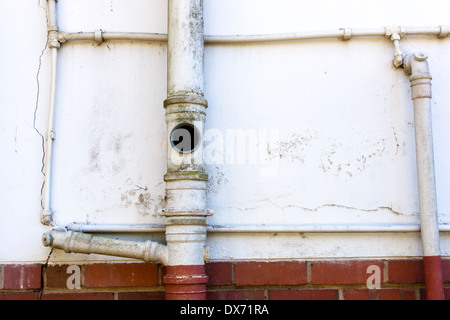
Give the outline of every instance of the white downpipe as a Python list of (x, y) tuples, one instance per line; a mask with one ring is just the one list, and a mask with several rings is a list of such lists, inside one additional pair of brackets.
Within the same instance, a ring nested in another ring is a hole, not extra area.
[(51, 205), (52, 185), (52, 165), (54, 133), (54, 117), (56, 92), (57, 76), (58, 54), (58, 49), (61, 45), (57, 39), (58, 31), (56, 16), (56, 0), (48, 0), (48, 30), (49, 34), (48, 41), (48, 45), (51, 50), (51, 59), (52, 63), (51, 70), (50, 91), (47, 128), (47, 132), (45, 136), (45, 146), (44, 175), (45, 175), (42, 193), (42, 205), (41, 222), (45, 225), (53, 225), (53, 211)]
[(431, 103), (432, 94), (431, 85), (431, 77), (427, 60), (427, 55), (423, 53), (417, 53), (405, 56), (403, 66), (406, 72), (410, 75), (411, 87), (411, 95), (413, 100), (417, 170), (421, 228), (422, 246), (426, 296), (426, 300), (444, 300), (444, 295), (443, 280), (439, 232), (434, 163), (433, 137), (432, 126)]
[(202, 136), (207, 103), (204, 96), (203, 59), (204, 52), (203, 35), (203, 0), (168, 0), (168, 15), (167, 98), (165, 102), (168, 143), (168, 155), (167, 174), (165, 175), (167, 200), (166, 207), (161, 213), (165, 218), (167, 245), (169, 249), (169, 265), (173, 266), (188, 265), (204, 265), (203, 255), (206, 239), (206, 216), (210, 214), (206, 207), (206, 189), (207, 175), (204, 170), (203, 163), (203, 149), (201, 145), (196, 149), (185, 153), (178, 152), (171, 143), (171, 132), (179, 125), (185, 123), (195, 128)]
[(439, 233), (435, 178), (433, 141), (431, 107), (431, 99), (432, 95), (431, 88), (431, 78), (427, 61), (427, 55), (423, 53), (415, 53), (417, 54), (407, 56), (404, 60), (404, 67), (406, 72), (410, 74), (412, 99), (414, 108), (416, 156), (420, 212), (423, 252), (425, 256), (440, 256)]
[(204, 35), (203, 26), (203, 7), (202, 0), (169, 0), (168, 43), (168, 55), (167, 59), (168, 69), (168, 80), (167, 96), (170, 98), (176, 96), (204, 96), (203, 67), (203, 60), (204, 50), (203, 39)]
[(167, 98), (164, 102), (168, 147), (167, 172), (164, 178), (166, 185), (166, 207), (161, 213), (165, 218), (165, 232), (168, 251), (168, 261), (163, 281), (165, 288), (165, 296), (167, 300), (205, 300), (208, 277), (205, 272), (205, 255), (208, 251), (206, 247), (206, 216), (210, 215), (210, 211), (206, 209), (206, 191), (208, 176), (204, 171), (202, 137), (206, 114), (207, 103), (204, 97), (204, 86), (203, 63), (204, 49), (203, 0), (168, 0), (167, 89)]

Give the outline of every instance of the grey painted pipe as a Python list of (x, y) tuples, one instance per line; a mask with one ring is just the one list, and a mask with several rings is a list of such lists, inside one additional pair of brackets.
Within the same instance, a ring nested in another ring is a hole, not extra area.
[(42, 239), (44, 246), (50, 247), (63, 250), (68, 253), (98, 254), (137, 259), (147, 262), (154, 262), (166, 264), (168, 259), (167, 254), (167, 247), (156, 242), (150, 241), (137, 241), (123, 240), (70, 231), (67, 232), (55, 230), (44, 234)]
[[(299, 32), (275, 34), (239, 35), (204, 35), (204, 44), (231, 44), (248, 43), (289, 41), (337, 38), (343, 40), (348, 40), (355, 37), (385, 37), (392, 34), (392, 32), (401, 34), (401, 36), (410, 35), (416, 36), (423, 35), (433, 35), (443, 39), (449, 35), (449, 28), (443, 25), (432, 27), (390, 27), (368, 28), (353, 29), (349, 28), (342, 28), (331, 30), (322, 30)], [(141, 41), (159, 41), (164, 42), (168, 40), (167, 34), (153, 33), (119, 32), (105, 32), (101, 30), (93, 32), (85, 32), (71, 33), (59, 32), (59, 41), (62, 43), (70, 41), (91, 41), (100, 42), (110, 40)]]
[(423, 53), (416, 53), (405, 57), (403, 65), (406, 72), (410, 74), (411, 88), (414, 110), (414, 117), (418, 189), (420, 210), (421, 232), (423, 256), (425, 275), (426, 295), (427, 299), (440, 300), (444, 299), (442, 270), (437, 205), (434, 162), (433, 137), (432, 127), (431, 104), (432, 93), (431, 86), (431, 77), (427, 60), (427, 55)]

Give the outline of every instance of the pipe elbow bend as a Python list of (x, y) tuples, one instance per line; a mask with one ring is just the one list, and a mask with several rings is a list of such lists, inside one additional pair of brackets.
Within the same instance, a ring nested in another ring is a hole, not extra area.
[(403, 65), (405, 70), (409, 75), (413, 76), (422, 75), (431, 79), (431, 74), (430, 76), (428, 61), (427, 63), (428, 56), (426, 53), (420, 52), (416, 52), (418, 53), (410, 54), (406, 55), (404, 59), (403, 60)]
[(427, 60), (427, 54), (418, 52), (420, 53), (411, 54), (406, 56), (403, 63), (406, 73), (410, 75), (411, 87), (411, 96), (413, 100), (425, 98), (432, 99), (432, 82), (431, 84), (432, 77), (430, 73), (429, 66)]
[(161, 244), (153, 241), (147, 241), (145, 247), (146, 247), (145, 252), (143, 256), (143, 260), (146, 262), (158, 262), (162, 264), (163, 265), (167, 265), (169, 259), (168, 254), (168, 250), (167, 246)]

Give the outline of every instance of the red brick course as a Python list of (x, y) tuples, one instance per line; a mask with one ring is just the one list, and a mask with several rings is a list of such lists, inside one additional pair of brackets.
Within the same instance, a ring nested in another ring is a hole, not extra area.
[(39, 293), (37, 292), (26, 292), (24, 293), (0, 293), (0, 300), (37, 300), (39, 297)]
[(393, 260), (389, 261), (388, 266), (388, 282), (395, 283), (423, 283), (424, 281), (423, 261), (420, 259), (412, 259), (406, 260)]
[[(421, 259), (355, 260), (273, 261), (223, 262), (209, 263), (205, 265), (206, 273), (209, 277), (206, 298), (210, 300), (382, 300), (407, 300), (424, 299), (423, 264)], [(79, 266), (81, 274), (81, 289), (67, 289), (67, 280), (73, 273), (67, 273), (67, 265), (13, 264), (0, 266), (0, 300), (156, 300), (164, 300), (165, 290), (162, 280), (165, 268), (158, 264), (137, 262), (135, 263), (93, 263)], [(369, 290), (366, 283), (371, 273), (367, 273), (367, 267), (377, 265), (381, 273), (381, 289)], [(450, 300), (450, 259), (442, 259), (445, 298)]]
[(292, 289), (290, 290), (270, 290), (269, 295), (269, 300), (338, 300), (338, 290), (334, 289)]
[(165, 300), (165, 294), (164, 290), (159, 292), (120, 292), (118, 295), (118, 300)]
[(156, 286), (158, 283), (158, 268), (157, 264), (149, 263), (97, 263), (93, 264), (84, 265), (84, 280), (83, 287), (143, 287)]
[(207, 300), (264, 300), (264, 290), (259, 289), (255, 290), (247, 289), (230, 289), (228, 290), (211, 290), (207, 292)]
[(235, 266), (235, 282), (237, 286), (252, 285), (294, 285), (305, 284), (307, 281), (307, 271), (306, 262), (238, 262)]
[(343, 289), (343, 296), (344, 300), (416, 300), (416, 293), (414, 289), (404, 289), (390, 288), (388, 289), (379, 289), (375, 290), (363, 289)]
[(379, 266), (381, 274), (381, 279), (383, 279), (383, 262), (378, 260), (366, 260), (352, 261), (354, 260), (347, 261), (319, 261), (311, 263), (311, 283), (314, 284), (324, 285), (325, 284), (330, 285), (353, 284), (366, 284), (368, 278), (371, 274), (367, 272), (368, 267), (374, 265)]
[(3, 282), (3, 289), (41, 289), (41, 275), (42, 265), (38, 264), (24, 264), (20, 265), (16, 264), (4, 265)]
[(112, 293), (101, 293), (103, 292), (95, 293), (87, 293), (85, 292), (81, 293), (73, 292), (70, 292), (66, 293), (45, 293), (43, 294), (41, 299), (44, 300), (113, 300), (114, 298), (114, 294)]
[(211, 263), (207, 264), (205, 269), (206, 273), (209, 277), (209, 281), (208, 285), (228, 285), (233, 283), (232, 274), (233, 264), (228, 262), (218, 262), (216, 263)]

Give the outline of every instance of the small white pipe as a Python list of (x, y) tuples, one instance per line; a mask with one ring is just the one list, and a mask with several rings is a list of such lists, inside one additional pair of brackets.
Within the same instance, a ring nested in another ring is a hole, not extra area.
[(51, 71), (50, 90), (48, 116), (47, 131), (45, 138), (45, 146), (44, 175), (45, 175), (42, 193), (42, 203), (41, 222), (45, 225), (53, 225), (53, 211), (51, 206), (52, 172), (53, 141), (54, 139), (54, 119), (55, 103), (57, 76), (58, 54), (58, 49), (60, 45), (59, 41), (57, 39), (58, 31), (56, 13), (56, 0), (48, 0), (48, 33), (49, 31), (48, 45), (51, 51)]
[(434, 35), (442, 38), (448, 36), (448, 28), (444, 26), (440, 26), (436, 27), (394, 27), (372, 28), (353, 29), (349, 28), (342, 28), (334, 30), (310, 31), (296, 33), (274, 34), (250, 35), (205, 36), (204, 40), (206, 44), (222, 44), (241, 43), (264, 42), (289, 41), (335, 38), (343, 40), (348, 40), (354, 37), (370, 37), (381, 36), (386, 37), (387, 34), (393, 30), (402, 30), (402, 35)]
[(56, 48), (51, 48), (52, 56), (51, 86), (50, 92), (48, 118), (48, 125), (46, 137), (45, 157), (44, 168), (45, 179), (43, 189), (43, 207), (41, 219), (42, 223), (46, 225), (51, 225), (52, 221), (53, 211), (51, 207), (51, 199), (52, 191), (51, 193), (52, 175), (52, 162), (53, 148), (54, 132), (53, 128), (54, 124), (55, 93), (56, 83), (57, 61), (58, 52)]
[[(449, 32), (448, 26), (438, 26), (434, 27), (393, 27), (365, 28), (359, 29), (343, 28), (331, 30), (325, 30), (298, 32), (292, 33), (270, 34), (246, 35), (204, 35), (204, 44), (230, 44), (268, 42), (293, 41), (337, 38), (335, 39), (348, 40), (355, 37), (385, 37), (389, 30), (402, 30), (402, 36), (406, 35), (417, 36), (421, 35), (436, 36), (443, 38), (448, 36)], [(146, 41), (156, 41), (165, 42), (169, 40), (167, 34), (153, 33), (119, 32), (104, 32), (100, 30), (103, 41), (111, 40)], [(71, 33), (59, 32), (59, 41), (63, 43), (67, 41), (96, 41), (96, 32), (87, 32)]]
[[(285, 225), (267, 225), (245, 224), (221, 224), (219, 225), (207, 225), (206, 229), (208, 233), (383, 233), (420, 232), (420, 224), (319, 224)], [(80, 232), (93, 233), (165, 233), (165, 226), (156, 224), (84, 224), (74, 223), (65, 227), (69, 230)], [(450, 232), (450, 224), (443, 224), (439, 226), (440, 232)]]
[(56, 8), (56, 4), (57, 0), (47, 0), (48, 4), (48, 31), (58, 31), (57, 23)]
[(73, 41), (93, 41), (98, 42), (96, 39), (96, 34), (100, 33), (103, 41), (152, 41), (167, 42), (167, 34), (151, 33), (122, 32), (104, 32), (99, 30), (96, 32), (90, 32), (70, 33), (60, 32), (59, 37), (60, 42)]
[(373, 224), (360, 225), (348, 224), (312, 224), (308, 225), (239, 225), (223, 225), (211, 226), (207, 228), (208, 232), (223, 233), (379, 233), (412, 232), (420, 232), (420, 226), (412, 224), (397, 224), (393, 225)]
[(246, 35), (236, 35), (214, 36), (205, 36), (204, 40), (206, 44), (224, 44), (239, 43), (262, 42), (272, 42), (285, 41), (308, 40), (316, 39), (335, 38), (343, 38), (344, 36), (345, 29), (340, 29), (336, 30), (331, 30), (315, 31), (294, 33), (274, 34)]
[(73, 223), (64, 227), (68, 230), (79, 232), (94, 233), (165, 233), (165, 225), (149, 224), (89, 224)]

